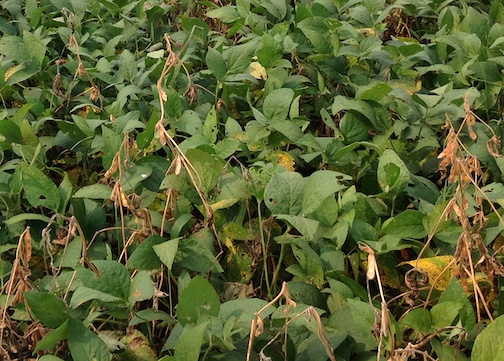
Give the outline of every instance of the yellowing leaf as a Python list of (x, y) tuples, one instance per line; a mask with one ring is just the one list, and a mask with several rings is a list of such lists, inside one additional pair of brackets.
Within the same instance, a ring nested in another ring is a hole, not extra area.
[[(445, 256), (439, 256), (404, 262), (401, 264), (408, 264), (414, 267), (419, 270), (427, 273), (429, 278), (429, 283), (435, 288), (439, 290), (445, 290), (449, 283), (454, 273), (456, 266), (455, 262), (451, 262), (454, 260), (454, 256), (447, 255)], [(440, 277), (440, 275), (444, 271), (444, 272)], [(448, 266), (448, 269), (445, 270)]]
[(237, 203), (240, 200), (237, 198), (230, 198), (228, 199), (224, 199), (210, 205), (211, 209), (215, 211), (215, 210), (224, 209), (228, 208)]
[(276, 151), (271, 151), (266, 157), (267, 160), (273, 162), (277, 163), (287, 170), (292, 172), (295, 171), (295, 162), (294, 157), (290, 154), (286, 152), (278, 150), (274, 150)]
[(416, 93), (421, 90), (422, 86), (422, 84), (421, 79), (417, 78), (415, 79), (409, 78), (405, 80), (392, 80), (387, 83), (387, 85), (388, 85), (395, 89), (402, 89), (408, 93), (410, 95), (412, 95)]
[(14, 74), (19, 71), (24, 69), (26, 67), (24, 64), (20, 64), (9, 68), (6, 72), (5, 70), (4, 77), (5, 81), (6, 81)]

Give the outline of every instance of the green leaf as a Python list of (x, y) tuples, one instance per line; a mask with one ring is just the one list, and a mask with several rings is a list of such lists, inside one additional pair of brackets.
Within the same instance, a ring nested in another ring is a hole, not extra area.
[(46, 51), (46, 46), (36, 37), (31, 33), (25, 30), (23, 33), (23, 43), (26, 48), (30, 54), (31, 58), (35, 59), (40, 67), (44, 59)]
[(301, 30), (308, 40), (310, 41), (317, 52), (323, 54), (329, 54), (331, 51), (331, 46), (329, 41), (327, 37), (328, 33), (328, 29), (326, 25), (323, 17), (317, 16), (313, 16), (305, 19), (297, 23), (297, 27)]
[(476, 337), (471, 355), (471, 361), (504, 361), (504, 315), (501, 315), (491, 323)]
[(266, 186), (264, 193), (265, 204), (273, 214), (278, 214), (297, 215), (302, 211), (304, 192), (304, 179), (299, 173), (291, 172), (275, 173)]
[(215, 144), (215, 148), (216, 154), (219, 158), (224, 159), (226, 159), (233, 155), (234, 153), (240, 149), (241, 143), (238, 139), (230, 138), (224, 138), (223, 140), (219, 141)]
[(59, 342), (67, 338), (69, 325), (69, 321), (67, 320), (61, 324), (58, 328), (47, 333), (37, 344), (34, 350), (34, 352), (50, 350), (55, 349), (55, 348)]
[(273, 91), (267, 95), (264, 101), (263, 108), (263, 112), (265, 117), (271, 121), (275, 121), (277, 120), (282, 121), (286, 119), (288, 115), (291, 103), (293, 99), (294, 95), (294, 90), (287, 88), (282, 88)]
[(384, 234), (396, 236), (403, 238), (410, 238), (419, 239), (425, 237), (427, 233), (423, 225), (423, 220), (424, 214), (416, 210), (407, 210), (394, 217), (389, 219), (384, 223), (382, 227), (382, 231)]
[(32, 313), (41, 323), (50, 328), (57, 328), (68, 319), (68, 314), (66, 305), (60, 298), (48, 293), (36, 291), (26, 291), (24, 295)]
[(378, 177), (378, 182), (382, 190), (386, 193), (392, 193), (397, 195), (405, 189), (410, 179), (410, 172), (399, 156), (391, 149), (386, 149), (382, 154), (379, 159), (377, 175)]
[(233, 46), (223, 51), (223, 55), (228, 69), (227, 73), (228, 77), (230, 75), (239, 74), (245, 71), (249, 66), (252, 60), (253, 55), (256, 50), (255, 46), (253, 42), (248, 42), (248, 43)]
[[(246, 318), (245, 323), (250, 323), (254, 317), (254, 314), (264, 307), (268, 302), (264, 300), (256, 298), (251, 298), (247, 299), (241, 299), (228, 301), (220, 305), (219, 318), (224, 320), (234, 316), (237, 317), (242, 317)], [(264, 313), (260, 314), (264, 317), (270, 314), (274, 311), (274, 307), (266, 309)]]
[(198, 149), (190, 149), (186, 155), (196, 171), (195, 178), (201, 189), (206, 194), (216, 186), (217, 182), (221, 175), (225, 162), (221, 159), (208, 153)]
[(73, 186), (70, 180), (67, 172), (64, 172), (63, 179), (60, 184), (59, 183), (58, 189), (60, 196), (61, 201), (60, 208), (60, 213), (64, 214), (66, 211), (66, 209), (72, 195), (73, 187)]
[(36, 147), (40, 142), (29, 121), (26, 118), (21, 121), (20, 126), (21, 135), (23, 139), (23, 143), (31, 146)]
[(219, 312), (220, 301), (216, 292), (210, 283), (200, 276), (195, 276), (181, 293), (177, 309), (177, 314), (179, 322), (184, 326), (189, 323), (196, 323), (201, 315), (217, 316)]
[(174, 319), (169, 314), (163, 311), (157, 311), (151, 308), (143, 309), (139, 311), (135, 312), (134, 316), (130, 321), (128, 325), (130, 326), (134, 326), (138, 324), (154, 321), (160, 320), (165, 322), (168, 324), (174, 324)]
[(289, 292), (295, 301), (306, 305), (310, 305), (320, 309), (326, 310), (327, 308), (325, 297), (318, 287), (314, 284), (310, 284), (303, 282), (291, 281), (288, 282)]
[(144, 270), (137, 273), (131, 281), (129, 299), (129, 305), (131, 309), (135, 306), (136, 302), (142, 301), (150, 299), (154, 296), (154, 286), (152, 281), (147, 271)]
[(58, 211), (60, 203), (60, 197), (58, 189), (51, 179), (46, 176), (43, 172), (34, 166), (23, 162), (20, 167), (22, 172), (23, 186), (27, 200), (34, 207), (42, 206), (50, 209), (56, 212)]
[(112, 191), (111, 187), (107, 185), (98, 183), (80, 188), (73, 196), (75, 198), (101, 199), (110, 199)]
[(373, 242), (374, 241), (378, 241), (379, 237), (378, 231), (370, 224), (359, 219), (355, 219), (350, 230), (350, 233), (353, 239), (357, 241), (362, 241), (364, 242), (369, 241)]
[(222, 268), (215, 258), (214, 237), (212, 231), (208, 228), (204, 228), (186, 239), (181, 239), (179, 242), (179, 249), (176, 256), (175, 261), (179, 266), (201, 273), (207, 273), (213, 270), (215, 272), (223, 272)]
[(50, 218), (46, 216), (41, 214), (26, 213), (22, 213), (17, 215), (16, 215), (5, 220), (4, 223), (5, 224), (9, 226), (13, 225), (17, 223), (22, 222), (29, 220), (37, 220), (41, 221), (45, 223), (49, 223), (50, 222)]
[(426, 309), (422, 308), (418, 308), (411, 311), (407, 313), (405, 317), (401, 320), (401, 324), (409, 327), (414, 330), (422, 332), (427, 335), (432, 329), (432, 316), (430, 312)]
[(40, 360), (38, 361), (64, 361), (64, 360), (56, 356), (50, 355), (44, 355), (38, 359)]
[[(137, 129), (145, 129), (145, 125), (140, 119), (140, 111), (132, 111), (127, 113), (116, 118), (113, 123), (113, 127), (114, 131), (118, 134), (129, 133)], [(101, 119), (99, 122), (103, 122)], [(99, 126), (96, 123), (95, 126)]]
[(161, 244), (166, 241), (166, 239), (157, 235), (152, 235), (144, 240), (133, 252), (129, 257), (127, 263), (127, 269), (133, 269), (146, 270), (157, 269), (161, 267), (162, 263), (159, 257), (154, 249), (154, 246)]
[(206, 42), (208, 33), (209, 31), (209, 27), (207, 23), (201, 18), (197, 18), (181, 17), (181, 21), (183, 29), (186, 34), (191, 34), (192, 32), (193, 37), (204, 43)]
[(477, 322), (475, 312), (471, 303), (467, 296), (467, 295), (462, 286), (456, 277), (452, 277), (450, 282), (447, 288), (443, 292), (439, 298), (438, 303), (449, 302), (455, 300), (460, 303), (461, 303), (463, 307), (460, 311), (460, 320), (463, 326), (466, 330), (471, 331)]
[(264, 138), (268, 137), (271, 133), (271, 129), (267, 126), (258, 121), (253, 120), (248, 122), (247, 123), (245, 127), (245, 128), (247, 136), (252, 142), (256, 142)]
[(158, 111), (154, 109), (153, 109), (152, 113), (146, 125), (145, 130), (137, 135), (137, 143), (140, 149), (144, 149), (148, 147), (151, 143), (154, 137), (155, 126), (158, 120)]
[(93, 262), (98, 270), (100, 276), (98, 278), (95, 273), (88, 269), (80, 269), (77, 271), (79, 278), (85, 287), (91, 288), (121, 299), (127, 302), (129, 295), (130, 281), (130, 277), (129, 273), (124, 265), (116, 261), (110, 260), (97, 260)]
[(152, 168), (148, 165), (141, 165), (137, 164), (123, 171), (123, 175), (120, 180), (124, 191), (127, 192), (131, 191), (141, 182), (149, 178), (152, 173)]
[(319, 228), (319, 221), (304, 217), (300, 216), (296, 216), (288, 215), (276, 214), (276, 218), (284, 220), (290, 224), (300, 232), (304, 236), (310, 241), (315, 241), (316, 235)]
[[(298, 264), (304, 272), (309, 282), (314, 284), (321, 287), (325, 280), (324, 277), (324, 273), (322, 265), (322, 262), (316, 252), (311, 248), (307, 242), (300, 238), (292, 239), (291, 243), (292, 251), (298, 262)], [(287, 272), (289, 269), (287, 267)]]
[(124, 301), (123, 299), (113, 295), (87, 287), (79, 286), (75, 290), (70, 301), (69, 308), (75, 309), (81, 305), (91, 300), (97, 300), (102, 302), (111, 303), (120, 303)]
[(118, 59), (119, 68), (118, 75), (128, 81), (132, 83), (134, 80), (136, 75), (137, 69), (135, 57), (128, 49), (123, 50)]
[(68, 342), (68, 346), (74, 361), (112, 361), (112, 356), (105, 342), (93, 332), (84, 326), (80, 320), (73, 318), (69, 319)]
[(257, 58), (259, 62), (263, 67), (268, 68), (275, 66), (283, 57), (283, 49), (280, 43), (269, 34), (266, 33), (261, 36), (261, 47), (256, 53)]
[(186, 110), (178, 119), (176, 126), (178, 131), (186, 133), (190, 135), (197, 135), (202, 134), (203, 124), (199, 116), (195, 111), (191, 110)]
[(351, 110), (355, 111), (361, 114), (366, 117), (369, 121), (373, 122), (376, 116), (373, 107), (367, 102), (363, 100), (352, 99), (344, 96), (339, 95), (334, 98), (332, 107), (332, 111), (333, 115), (335, 115), (344, 110), (348, 111)]
[(210, 322), (205, 322), (195, 326), (188, 325), (184, 328), (183, 332), (175, 346), (175, 352), (173, 360), (176, 361), (195, 361), (199, 360), (199, 356), (200, 354), (203, 341), (204, 332)]
[(462, 43), (463, 43), (464, 55), (465, 55), (471, 58), (476, 58), (479, 56), (482, 45), (481, 39), (475, 34), (468, 34), (463, 38)]
[(487, 83), (497, 83), (501, 81), (501, 74), (498, 65), (492, 62), (486, 61), (481, 62), (476, 62), (468, 68), (474, 73), (472, 77)]
[(292, 142), (297, 142), (303, 137), (303, 133), (298, 125), (289, 120), (279, 120), (272, 122), (271, 127), (275, 130), (279, 132), (286, 137)]
[(0, 53), (7, 55), (7, 59), (16, 60), (18, 63), (21, 62), (30, 60), (30, 57), (26, 48), (23, 43), (22, 39), (18, 36), (14, 36), (4, 35), (0, 40)]
[(474, 36), (480, 39), (485, 39), (490, 29), (490, 23), (488, 15), (484, 14), (472, 7), (468, 5), (466, 15), (463, 20), (460, 24), (460, 30), (469, 34), (474, 34)]
[(213, 144), (216, 142), (217, 138), (218, 131), (217, 122), (217, 116), (215, 106), (212, 106), (203, 124), (203, 135), (207, 141), (208, 143)]
[(205, 61), (208, 67), (211, 72), (219, 82), (222, 82), (227, 72), (227, 68), (225, 63), (224, 58), (221, 53), (214, 49), (209, 46), (206, 56)]
[(357, 99), (364, 100), (369, 100), (377, 102), (393, 90), (389, 85), (379, 82), (381, 83), (375, 83), (368, 87), (359, 90), (356, 96)]
[[(329, 196), (323, 200), (320, 204), (314, 211), (310, 213), (310, 218), (319, 221), (321, 226), (329, 228), (336, 224), (339, 214), (338, 216), (339, 211), (338, 204), (335, 197)], [(340, 227), (346, 222), (341, 222)]]
[(369, 132), (371, 128), (367, 120), (360, 114), (349, 111), (343, 117), (340, 122), (340, 129), (343, 136), (347, 142), (357, 142), (369, 139)]
[(85, 199), (73, 198), (71, 201), (72, 208), (75, 216), (79, 222), (83, 230), (84, 234), (87, 239), (91, 239), (95, 234), (95, 232), (101, 229), (106, 226), (106, 216), (105, 211), (100, 204), (89, 199)]
[(375, 321), (375, 312), (372, 306), (365, 302), (353, 299), (348, 299), (341, 307), (335, 310), (329, 318), (327, 326), (336, 330), (348, 333), (354, 340), (353, 349), (357, 352), (367, 351), (376, 349), (377, 345), (377, 342), (372, 333), (373, 325)]
[(286, 2), (285, 0), (258, 0), (257, 2), (259, 6), (265, 8), (268, 12), (279, 20), (280, 20), (284, 19), (287, 13), (287, 9)]
[(467, 361), (467, 356), (457, 347), (452, 346), (444, 344), (439, 340), (434, 338), (430, 342), (432, 346), (438, 357), (438, 361)]
[[(179, 242), (179, 237), (171, 240), (158, 244), (153, 245), (152, 248), (159, 259), (169, 270), (171, 270), (176, 254), (178, 250)], [(158, 235), (154, 237), (159, 237)]]
[(240, 17), (236, 9), (236, 6), (222, 6), (222, 7), (209, 11), (206, 14), (207, 17), (214, 19), (218, 19), (223, 22), (223, 23), (228, 24), (232, 23), (239, 19), (240, 19)]
[(436, 330), (445, 327), (453, 326), (458, 315), (463, 306), (460, 302), (450, 301), (445, 302), (436, 304), (431, 308), (431, 312), (433, 323), (433, 329)]
[(23, 144), (23, 140), (19, 126), (11, 120), (5, 120), (5, 119), (0, 121), (0, 136), (1, 134), (5, 138), (5, 142), (8, 143), (12, 143)]
[(104, 153), (102, 160), (104, 169), (109, 169), (112, 164), (113, 159), (115, 155), (119, 150), (122, 142), (122, 137), (117, 134), (112, 130), (102, 124), (101, 128), (104, 141), (103, 151)]
[(327, 170), (313, 172), (308, 178), (305, 179), (302, 211), (305, 214), (310, 214), (318, 208), (326, 198), (347, 187), (339, 183), (339, 179), (344, 178), (348, 179), (349, 177), (341, 173)]

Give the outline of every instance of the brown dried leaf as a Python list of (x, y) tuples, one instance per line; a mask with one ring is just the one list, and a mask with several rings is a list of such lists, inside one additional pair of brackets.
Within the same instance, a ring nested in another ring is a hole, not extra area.
[(494, 135), (486, 144), (487, 149), (490, 154), (495, 157), (503, 157), (500, 153), (501, 143), (500, 137), (496, 135)]
[[(66, 96), (66, 90), (61, 82), (61, 77), (60, 73), (57, 73), (53, 81), (52, 89), (55, 95), (59, 97), (65, 98)], [(7, 77), (6, 75), (6, 79), (7, 81)]]
[(465, 94), (464, 97), (464, 112), (465, 110), (466, 114), (468, 114), (472, 112), (470, 107), (469, 100), (467, 94)]
[(256, 330), (255, 328), (254, 333), (255, 337), (257, 337), (261, 335), (263, 333), (264, 329), (264, 323), (261, 317), (257, 315), (256, 316)]
[(92, 89), (89, 96), (90, 100), (94, 101), (98, 99), (99, 99), (101, 93), (100, 90), (97, 85), (94, 85), (92, 88)]
[(21, 236), (20, 242), (22, 242), (23, 246), (23, 252), (24, 253), (20, 254), (20, 259), (24, 265), (28, 265), (29, 262), (31, 258), (32, 252), (31, 235), (30, 231), (30, 227), (27, 227)]

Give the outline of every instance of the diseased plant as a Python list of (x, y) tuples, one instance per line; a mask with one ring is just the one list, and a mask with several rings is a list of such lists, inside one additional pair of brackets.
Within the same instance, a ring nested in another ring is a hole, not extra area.
[(239, 0), (223, 2), (198, 1), (22, 1), (4, 1), (0, 6), (0, 201), (1, 358), (7, 360), (38, 358), (43, 361), (178, 360), (406, 360), (491, 360), (499, 358), (504, 308), (502, 292), (503, 217), (502, 96), (503, 38), (502, 3), (421, 1), (329, 1)]

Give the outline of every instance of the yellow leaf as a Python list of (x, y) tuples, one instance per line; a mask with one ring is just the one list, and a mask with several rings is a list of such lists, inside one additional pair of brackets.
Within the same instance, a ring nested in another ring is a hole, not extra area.
[(225, 244), (228, 249), (234, 254), (238, 253), (237, 252), (235, 248), (233, 243), (233, 239), (230, 237), (226, 237), (225, 240)]
[[(454, 257), (449, 255), (444, 256), (439, 256), (404, 262), (401, 264), (408, 264), (414, 267), (419, 270), (427, 273), (429, 278), (429, 283), (435, 288), (439, 290), (445, 290), (449, 283), (455, 271), (456, 267), (456, 263), (451, 261), (454, 261)], [(440, 275), (444, 270), (444, 272), (440, 277)]]
[(259, 62), (251, 62), (247, 70), (248, 73), (252, 76), (257, 79), (261, 79), (265, 80), (267, 79), (267, 75), (266, 70)]

